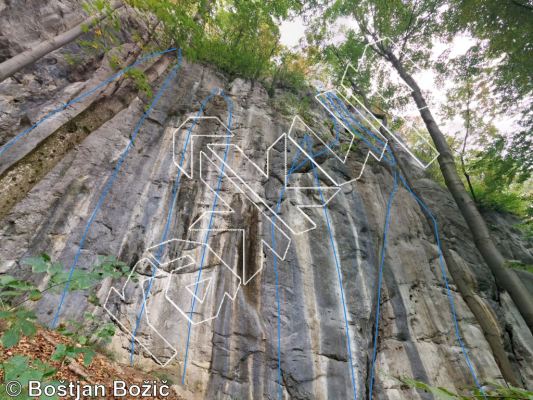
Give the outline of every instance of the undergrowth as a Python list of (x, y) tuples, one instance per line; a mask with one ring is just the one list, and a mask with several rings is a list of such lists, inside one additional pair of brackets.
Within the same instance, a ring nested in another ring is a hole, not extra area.
[[(33, 302), (39, 301), (47, 291), (58, 292), (62, 290), (68, 279), (69, 272), (62, 264), (55, 262), (45, 253), (40, 256), (26, 259), (22, 263), (30, 267), (32, 276), (38, 275), (48, 285), (42, 290), (29, 279), (18, 278), (8, 274), (0, 276), (0, 341), (5, 352), (17, 346), (23, 337), (32, 338), (41, 329), (34, 311), (27, 307)], [(83, 323), (73, 320), (61, 323), (56, 331), (68, 339), (68, 343), (58, 343), (49, 361), (56, 361), (62, 363), (69, 363), (81, 356), (86, 367), (90, 365), (97, 351), (110, 342), (115, 333), (115, 325), (111, 323), (103, 324), (90, 313), (86, 313), (83, 318)], [(0, 368), (3, 372), (5, 383), (16, 379), (24, 388), (30, 380), (51, 381), (57, 370), (46, 362), (19, 354), (15, 354), (0, 363)], [(78, 269), (73, 272), (68, 291), (82, 291), (92, 288), (106, 278), (119, 278), (128, 276), (130, 271), (127, 265), (111, 257), (102, 257), (90, 271)], [(99, 305), (97, 297), (89, 294), (89, 302)], [(4, 388), (0, 386), (0, 399), (4, 393)]]
[(510, 386), (505, 386), (492, 382), (487, 382), (482, 386), (483, 390), (482, 393), (478, 387), (467, 390), (469, 394), (460, 394), (449, 389), (430, 385), (424, 382), (407, 377), (402, 377), (398, 378), (394, 378), (407, 387), (424, 391), (424, 392), (432, 394), (436, 399), (443, 400), (462, 400), (483, 399), (485, 398), (489, 400), (533, 400), (533, 392), (523, 389)]

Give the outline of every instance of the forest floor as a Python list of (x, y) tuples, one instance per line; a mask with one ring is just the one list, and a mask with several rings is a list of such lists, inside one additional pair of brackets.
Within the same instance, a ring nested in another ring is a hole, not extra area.
[[(88, 384), (89, 385), (100, 384), (106, 386), (106, 393), (112, 393), (113, 381), (123, 381), (130, 385), (141, 385), (145, 382), (152, 382), (159, 379), (147, 373), (131, 367), (117, 363), (102, 353), (97, 353), (88, 367), (84, 365), (81, 353), (77, 358), (66, 358), (62, 360), (52, 360), (52, 355), (59, 344), (69, 345), (73, 344), (68, 337), (64, 336), (57, 332), (45, 329), (40, 327), (33, 337), (22, 337), (17, 345), (7, 350), (0, 343), (0, 365), (14, 355), (25, 356), (33, 363), (38, 360), (54, 368), (56, 371), (51, 380), (56, 381), (79, 382), (80, 385)], [(150, 397), (155, 399), (182, 400), (173, 390), (169, 381), (169, 396), (158, 396)], [(0, 382), (4, 380), (4, 371), (0, 368)], [(137, 399), (140, 397), (125, 396), (120, 399)], [(105, 398), (114, 398), (112, 395)]]

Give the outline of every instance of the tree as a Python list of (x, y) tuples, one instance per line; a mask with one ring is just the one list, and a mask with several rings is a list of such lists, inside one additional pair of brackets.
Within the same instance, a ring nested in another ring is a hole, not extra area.
[[(425, 96), (410, 70), (409, 60), (428, 62), (433, 39), (442, 33), (443, 16), (442, 11), (443, 2), (434, 0), (421, 1), (383, 0), (376, 1), (362, 0), (338, 0), (331, 7), (326, 17), (332, 19), (342, 16), (351, 16), (355, 21), (358, 28), (351, 30), (347, 40), (357, 41), (360, 45), (369, 46), (376, 57), (390, 64), (410, 89), (412, 98), (440, 155), (438, 159), (439, 165), (446, 184), (470, 229), (476, 246), (492, 272), (499, 287), (509, 293), (527, 324), (533, 332), (533, 300), (517, 276), (505, 267), (505, 260), (493, 242), (486, 224), (472, 199), (468, 194), (458, 173), (452, 151), (443, 133), (435, 120), (426, 100)], [(394, 49), (388, 41), (380, 40), (387, 36), (396, 45)]]
[(486, 114), (496, 107), (499, 112), (515, 117), (518, 121), (516, 129), (503, 135), (499, 135), (491, 142), (487, 144), (487, 150), (475, 155), (477, 166), (482, 165), (493, 172), (484, 175), (491, 177), (483, 182), (494, 188), (500, 185), (520, 185), (530, 178), (533, 172), (532, 134), (533, 126), (533, 109), (530, 104), (533, 93), (533, 36), (530, 29), (533, 24), (533, 5), (531, 1), (523, 0), (500, 1), (496, 0), (451, 0), (449, 9), (444, 13), (448, 35), (465, 34), (470, 35), (478, 40), (478, 44), (468, 52), (482, 62), (483, 68), (490, 71), (490, 96), (492, 104), (481, 112)]
[(32, 64), (39, 59), (53, 51), (58, 49), (75, 40), (89, 29), (93, 27), (108, 16), (117, 9), (123, 7), (124, 3), (118, 1), (107, 7), (101, 1), (102, 7), (99, 13), (85, 20), (69, 30), (39, 44), (33, 48), (27, 50), (1, 63), (0, 64), (0, 82), (11, 76), (22, 69)]
[[(448, 9), (444, 13), (445, 28), (449, 39), (456, 35), (467, 35), (475, 38), (477, 43), (462, 57), (458, 57), (453, 63), (464, 71), (453, 75), (461, 87), (466, 87), (469, 82), (484, 79), (486, 83), (482, 102), (477, 105), (478, 110), (470, 115), (479, 123), (472, 127), (479, 131), (483, 129), (483, 116), (498, 114), (505, 115), (506, 120), (516, 120), (518, 124), (504, 134), (484, 135), (493, 137), (483, 143), (484, 149), (471, 152), (471, 169), (480, 174), (480, 180), (487, 197), (478, 201), (485, 206), (502, 206), (506, 209), (514, 200), (502, 191), (502, 187), (512, 187), (515, 193), (517, 187), (523, 186), (533, 173), (532, 133), (533, 125), (533, 109), (530, 104), (533, 93), (533, 66), (530, 60), (533, 56), (533, 37), (530, 32), (533, 21), (533, 5), (531, 1), (523, 0), (500, 1), (496, 0), (450, 0)], [(486, 204), (486, 200), (493, 196), (492, 200), (499, 200), (502, 204)], [(518, 193), (523, 198), (528, 195), (525, 186)], [(471, 75), (463, 72), (477, 70)], [(466, 60), (472, 61), (469, 66), (465, 65)]]
[(473, 200), (479, 204), (467, 159), (476, 148), (487, 146), (497, 134), (497, 130), (493, 124), (494, 119), (498, 113), (498, 105), (491, 93), (490, 86), (492, 80), (490, 74), (486, 73), (481, 65), (481, 60), (479, 54), (479, 46), (473, 46), (466, 54), (448, 62), (442, 72), (445, 77), (454, 81), (455, 85), (448, 91), (447, 102), (443, 107), (444, 111), (444, 117), (449, 120), (459, 116), (464, 121), (458, 132), (451, 132), (457, 137), (453, 138), (459, 143), (455, 151), (458, 155), (462, 173), (464, 177)]
[(211, 0), (174, 2), (176, 0), (128, 0), (131, 5), (145, 14), (153, 15), (160, 23), (160, 30), (157, 42), (167, 47), (181, 47), (189, 60), (205, 61), (213, 64), (231, 75), (254, 79), (263, 78), (272, 68), (272, 60), (282, 49), (279, 43), (280, 32), (277, 22), (280, 18), (285, 18), (292, 12), (299, 12), (303, 5), (297, 0), (278, 0), (266, 2), (255, 0), (234, 0), (219, 2)]
[(533, 37), (531, 33), (531, 27), (533, 23), (533, 6), (531, 1), (525, 0), (450, 0), (449, 7), (445, 13), (445, 19), (449, 35), (467, 33), (480, 40), (482, 44), (479, 49), (485, 60), (499, 60), (494, 64), (493, 81), (496, 90), (510, 107), (513, 107), (516, 101), (533, 93), (533, 65), (530, 61), (533, 57)]

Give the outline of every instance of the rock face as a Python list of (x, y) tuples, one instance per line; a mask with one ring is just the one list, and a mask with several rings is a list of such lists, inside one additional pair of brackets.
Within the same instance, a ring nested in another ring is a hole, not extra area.
[[(77, 269), (91, 269), (101, 255), (113, 255), (128, 264), (138, 275), (137, 279), (106, 280), (89, 292), (69, 292), (61, 308), (61, 320), (81, 319), (87, 311), (106, 321), (113, 315), (120, 330), (109, 347), (121, 361), (129, 362), (132, 332), (136, 332), (134, 363), (170, 378), (186, 399), (275, 399), (280, 389), (285, 399), (333, 399), (368, 398), (376, 314), (380, 258), (388, 200), (395, 180), (385, 163), (369, 160), (359, 181), (345, 185), (327, 204), (326, 214), (318, 190), (289, 190), (280, 202), (285, 149), (279, 137), (290, 129), (291, 119), (278, 111), (262, 86), (238, 79), (231, 81), (211, 67), (183, 62), (175, 76), (167, 75), (176, 61), (172, 56), (150, 61), (156, 87), (166, 89), (150, 100), (138, 96), (128, 97), (135, 88), (127, 85), (115, 94), (109, 87), (81, 101), (76, 109), (60, 112), (11, 147), (1, 158), (2, 177), (15, 165), (22, 166), (59, 128), (93, 112), (94, 104), (108, 104), (118, 94), (129, 100), (87, 132), (54, 163), (42, 163), (44, 171), (35, 182), (24, 181), (19, 188), (26, 194), (7, 209), (0, 223), (0, 271), (30, 278), (30, 270), (21, 260), (45, 252), (69, 268), (78, 254)], [(449, 303), (452, 297), (461, 337), (479, 381), (502, 381), (501, 373), (477, 319), (459, 293), (447, 268), (441, 270), (435, 238), (426, 216), (411, 194), (401, 184), (392, 202), (383, 270), (374, 389), (374, 399), (433, 398), (399, 383), (394, 377), (405, 376), (459, 391), (475, 384), (456, 335)], [(465, 223), (449, 193), (406, 160), (414, 188), (438, 220), (441, 235), (447, 242), (449, 251), (473, 281), (477, 295), (497, 321), (511, 362), (524, 386), (533, 387), (533, 337), (507, 293), (498, 292), (493, 277), (477, 251)], [(0, 96), (3, 144), (47, 113), (31, 104), (32, 81), (48, 82), (55, 68), (41, 69), (42, 61), (32, 70), (0, 84)], [(83, 75), (74, 75), (58, 51), (59, 65), (69, 77), (48, 90), (44, 108), (49, 110), (98, 84), (112, 73), (105, 61), (95, 59)], [(336, 180), (349, 180), (362, 166), (366, 153), (359, 148), (341, 168), (327, 155), (292, 171), (291, 186), (316, 187), (314, 173), (320, 166), (319, 185), (327, 185), (326, 173)], [(533, 258), (532, 245), (521, 240), (507, 217), (492, 214), (497, 240), (507, 257), (530, 263)], [(42, 323), (51, 323), (60, 302), (60, 294), (48, 293), (35, 306)], [(2, 31), (9, 55), (19, 50), (22, 42)], [(311, 111), (315, 121), (327, 119), (327, 113), (316, 103)], [(12, 14), (12, 5), (0, 9), (0, 27)], [(265, 209), (276, 209), (278, 201), (280, 218), (273, 225)], [(195, 147), (180, 158), (189, 131)], [(294, 207), (305, 203), (317, 206), (304, 211), (316, 227)], [(298, 150), (289, 143), (287, 157), (289, 165)], [(148, 286), (151, 290), (144, 311), (136, 324)], [(99, 297), (100, 307), (87, 300), (91, 292)], [(226, 159), (225, 178), (219, 179), (221, 160)], [(120, 169), (111, 185), (109, 179), (121, 159)], [(208, 119), (194, 119), (201, 107)], [(449, 297), (442, 274), (448, 276)], [(278, 343), (281, 388), (278, 384)], [(170, 239), (161, 249), (152, 247)], [(180, 383), (187, 359), (185, 381)], [(158, 103), (146, 111), (152, 99)]]

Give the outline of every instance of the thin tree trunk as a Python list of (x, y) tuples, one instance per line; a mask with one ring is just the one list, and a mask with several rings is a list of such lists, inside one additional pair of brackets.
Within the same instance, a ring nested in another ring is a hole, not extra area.
[(475, 203), (478, 203), (473, 186), (471, 181), (470, 176), (466, 169), (465, 159), (464, 158), (464, 154), (461, 154), (461, 162), (463, 175), (464, 175), (468, 185), (469, 189), (470, 192)]
[(466, 168), (465, 158), (466, 146), (468, 138), (470, 133), (471, 125), (471, 119), (470, 104), (472, 93), (469, 85), (467, 105), (466, 125), (465, 134), (462, 147), (460, 154), (460, 158), (462, 170), (464, 176), (467, 182), (470, 192), (475, 203), (478, 203), (476, 197), (474, 189), (471, 182), (470, 176)]
[[(452, 278), (457, 287), (459, 292), (479, 324), (495, 359), (506, 382), (516, 387), (523, 386), (520, 377), (515, 374), (513, 366), (505, 349), (503, 339), (503, 333), (495, 315), (492, 310), (481, 297), (476, 294), (475, 289), (475, 279), (472, 277), (467, 265), (459, 265), (462, 263), (454, 257), (447, 245), (448, 241), (444, 232), (442, 232), (441, 243), (441, 250), (444, 260)], [(397, 153), (394, 147), (390, 146), (391, 151), (395, 157), (399, 171), (404, 177), (413, 192), (418, 198), (423, 200), (423, 197), (414, 187), (412, 178)], [(367, 97), (362, 95), (365, 105), (374, 116), (382, 121), (383, 126), (387, 127), (387, 117), (384, 113), (371, 111)], [(389, 140), (392, 140), (386, 129), (380, 128), (380, 132)], [(430, 227), (433, 228), (433, 222), (424, 211), (423, 214)], [(394, 172), (391, 166), (391, 174)]]
[(385, 55), (402, 78), (413, 90), (412, 96), (419, 109), (422, 118), (440, 155), (438, 159), (441, 171), (445, 180), (446, 184), (472, 233), (476, 247), (491, 270), (499, 287), (509, 293), (529, 328), (533, 333), (533, 302), (532, 298), (516, 274), (506, 268), (504, 264), (504, 259), (492, 240), (484, 220), (472, 199), (468, 194), (458, 174), (451, 150), (443, 134), (435, 121), (418, 85), (411, 75), (407, 72), (396, 56), (388, 49), (384, 49)]
[[(89, 18), (71, 29), (39, 44), (35, 47), (27, 50), (5, 61), (0, 64), (0, 82), (11, 76), (25, 67), (33, 63), (53, 51), (56, 50), (78, 38), (84, 31), (85, 26), (91, 27), (107, 17), (104, 13)], [(117, 1), (110, 6), (113, 11), (123, 6), (123, 3)]]
[[(444, 260), (452, 278), (458, 289), (461, 296), (476, 319), (482, 330), (485, 338), (491, 349), (493, 356), (499, 367), (503, 377), (512, 386), (519, 387), (523, 386), (520, 377), (516, 375), (508, 354), (505, 350), (503, 339), (503, 333), (493, 311), (490, 307), (480, 296), (476, 294), (476, 283), (467, 266), (461, 260), (456, 258), (448, 247), (448, 242), (445, 232), (442, 232), (441, 243), (441, 249)], [(424, 197), (415, 189), (410, 175), (400, 158), (396, 156), (395, 158), (402, 174), (413, 191), (421, 200)], [(433, 227), (433, 222), (424, 211), (424, 215), (430, 227)], [(391, 146), (391, 151), (395, 154), (395, 149)], [(387, 135), (386, 131), (381, 133)]]

